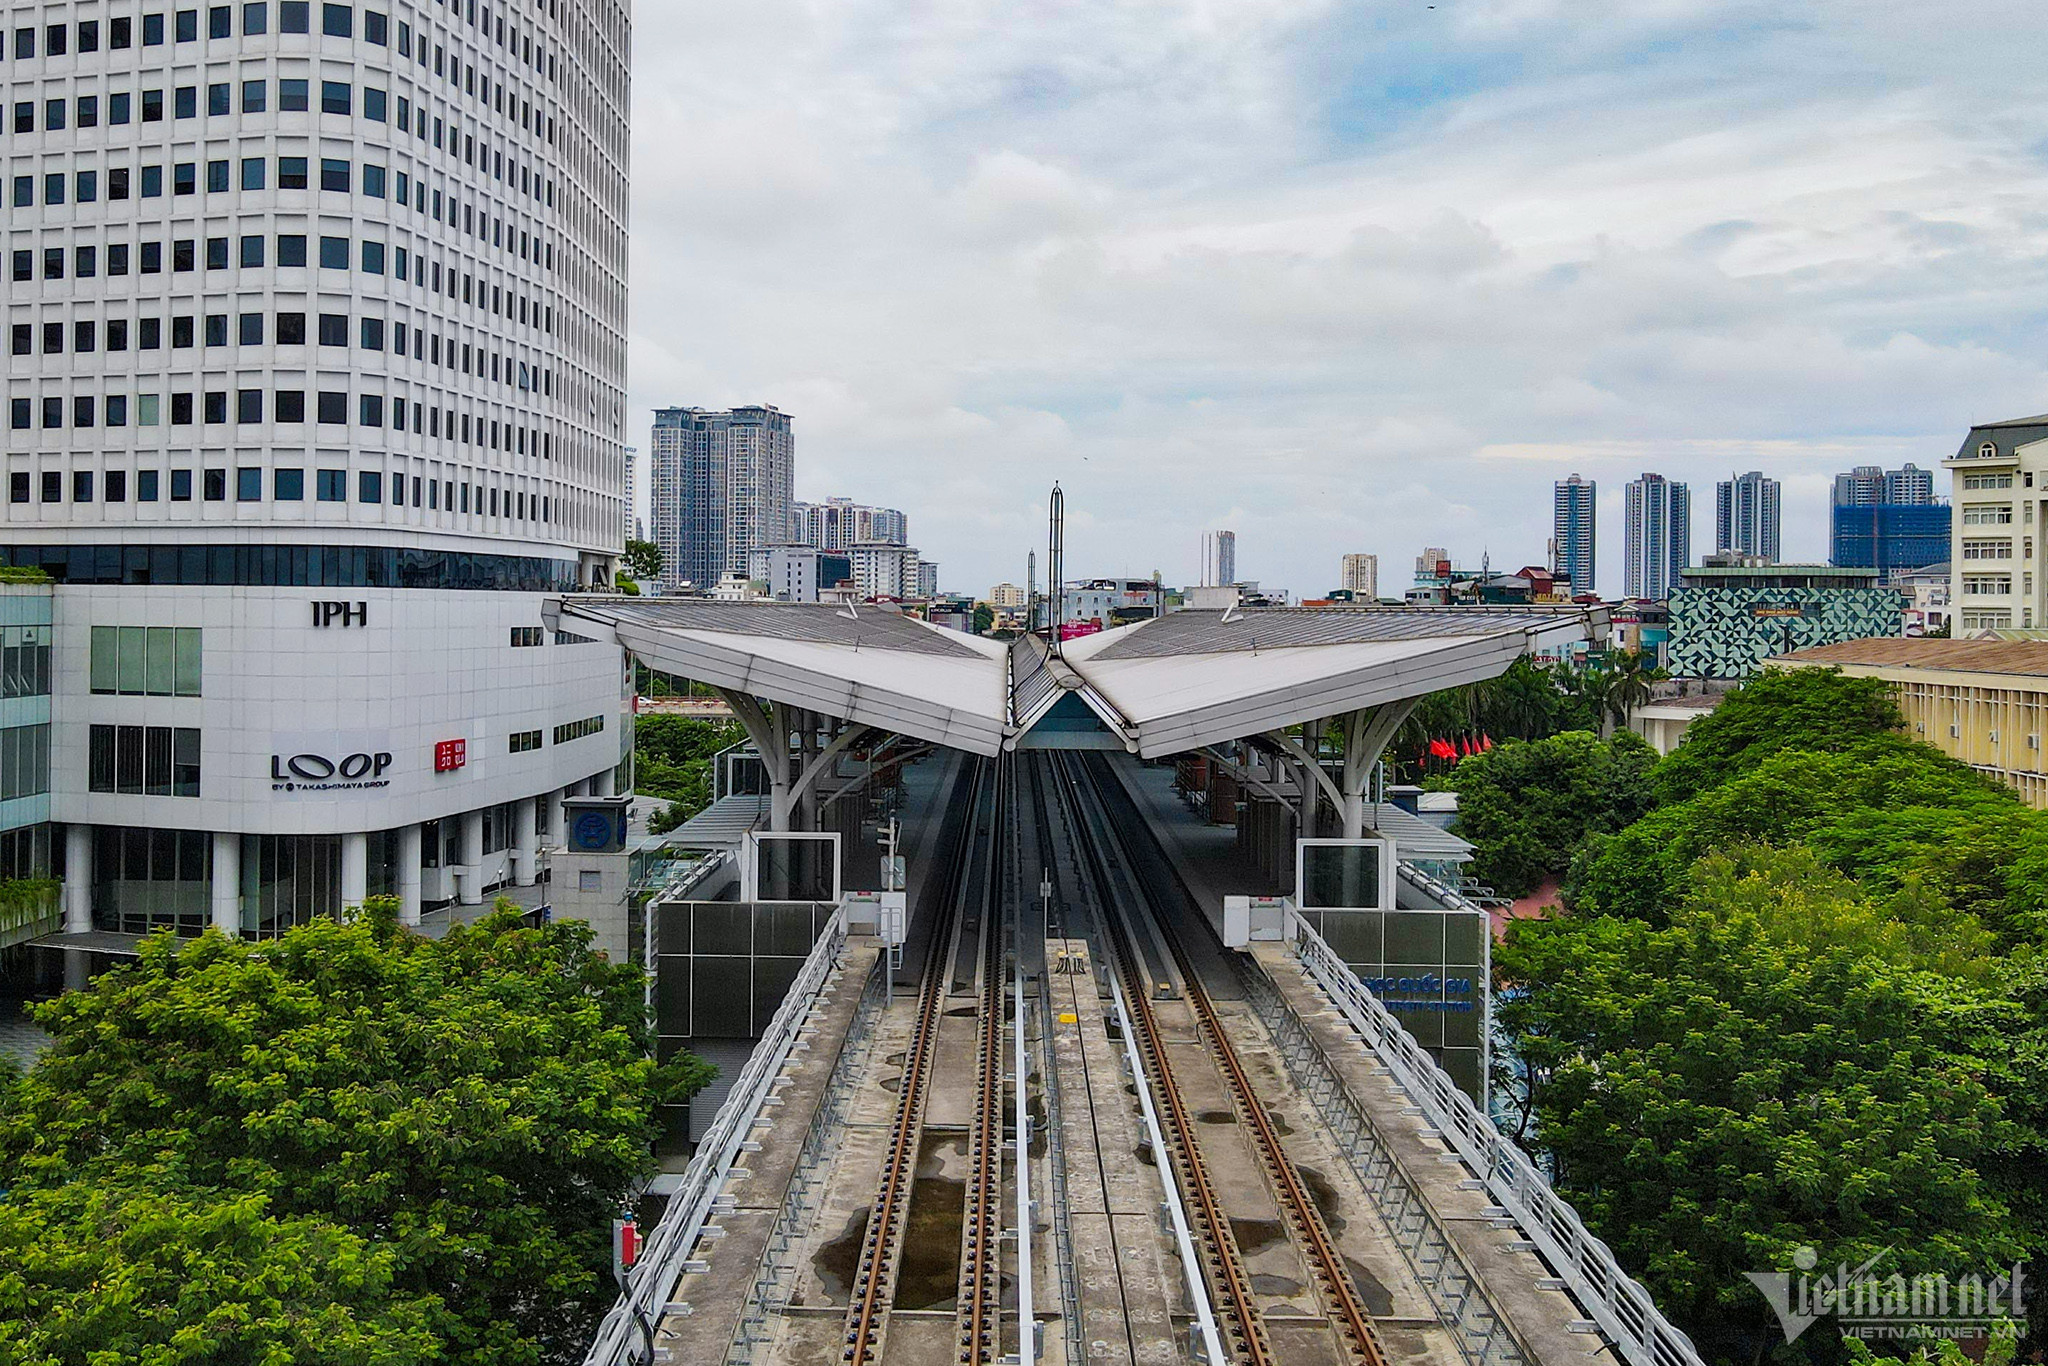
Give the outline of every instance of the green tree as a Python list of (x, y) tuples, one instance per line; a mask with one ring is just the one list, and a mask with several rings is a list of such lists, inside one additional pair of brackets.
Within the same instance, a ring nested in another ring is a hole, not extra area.
[(1601, 700), (1607, 712), (1618, 726), (1626, 728), (1635, 709), (1651, 699), (1654, 684), (1669, 677), (1668, 672), (1654, 664), (1646, 653), (1623, 651), (1609, 658), (1601, 689)]
[(1507, 896), (1520, 896), (1536, 889), (1545, 879), (1563, 874), (1587, 833), (1618, 831), (1644, 814), (1650, 807), (1649, 773), (1657, 761), (1654, 751), (1639, 737), (1625, 730), (1604, 743), (1589, 732), (1576, 731), (1532, 741), (1512, 741), (1461, 761), (1450, 773), (1431, 780), (1430, 786), (1459, 793), (1455, 832), (1476, 846), (1470, 873)]
[(1961, 1273), (2011, 1264), (2033, 1241), (1995, 1169), (2027, 1139), (1995, 1088), (2025, 1019), (1997, 990), (1944, 972), (1945, 951), (1917, 933), (1882, 933), (1888, 917), (1838, 881), (1807, 881), (1793, 862), (1705, 867), (1697, 891), (1664, 927), (1609, 917), (1516, 922), (1495, 960), (1503, 976), (1527, 989), (1501, 1007), (1534, 1082), (1537, 1130), (1561, 1192), (1714, 1361), (1825, 1360), (1838, 1348), (1821, 1332), (1788, 1349), (1745, 1271), (1783, 1269), (1801, 1245), (1853, 1265), (1889, 1247), (1892, 1270)]
[(993, 608), (986, 603), (977, 603), (973, 609), (972, 630), (976, 635), (987, 634), (993, 627), (995, 618)]
[(623, 569), (615, 572), (615, 587), (620, 593), (631, 596), (639, 596), (641, 591), (638, 584)]
[(1898, 730), (1904, 722), (1886, 683), (1879, 680), (1845, 676), (1835, 669), (1767, 669), (1727, 695), (1714, 710), (1691, 724), (1681, 745), (1660, 765), (1657, 778), (1660, 796), (1666, 802), (1682, 801), (1759, 765), (1767, 756), (1788, 750), (1830, 754), (1858, 746), (1870, 738)]
[(571, 1361), (609, 1299), (608, 1221), (650, 1167), (656, 1105), (704, 1083), (709, 1071), (693, 1058), (659, 1068), (651, 1060), (641, 972), (596, 955), (580, 921), (528, 928), (510, 908), (434, 941), (397, 928), (395, 902), (378, 898), (348, 924), (317, 920), (270, 941), (147, 939), (138, 960), (37, 1011), (54, 1044), (12, 1089), (0, 1122), (0, 1182), (18, 1200), (78, 1183), (116, 1187), (161, 1167), (194, 1192), (263, 1197), (269, 1218), (330, 1223), (389, 1252), (394, 1296), (444, 1306), (439, 1328), (445, 1359), (466, 1364)]
[[(1889, 811), (1888, 820), (1908, 821), (1907, 812), (1969, 810), (2004, 813), (2014, 809), (2015, 799), (1983, 776), (1925, 746), (1896, 735), (1879, 734), (1840, 754), (1776, 751), (1736, 777), (1685, 801), (1663, 806), (1613, 836), (1593, 835), (1579, 852), (1564, 886), (1565, 903), (1584, 912), (1626, 916), (1660, 924), (1685, 896), (1693, 863), (1703, 855), (1744, 843), (1784, 844), (1808, 838), (1840, 821), (1863, 821), (1871, 811)], [(1664, 789), (1662, 776), (1674, 753), (1652, 771), (1652, 788)]]
[(404, 1294), (394, 1287), (395, 1252), (322, 1219), (274, 1217), (263, 1193), (227, 1194), (183, 1190), (170, 1172), (137, 1170), (116, 1186), (78, 1180), (0, 1203), (0, 1362), (12, 1366), (68, 1366), (118, 1362), (153, 1363), (291, 1362), (317, 1366), (398, 1366), (441, 1361), (445, 1311), (431, 1298)]
[(670, 803), (649, 826), (656, 833), (663, 833), (702, 811), (712, 801), (712, 759), (718, 752), (745, 739), (744, 729), (735, 721), (702, 719), (665, 714), (640, 715), (635, 726), (635, 790)]
[(628, 538), (624, 544), (623, 565), (626, 573), (636, 580), (653, 580), (659, 576), (663, 567), (663, 555), (658, 545), (650, 541)]

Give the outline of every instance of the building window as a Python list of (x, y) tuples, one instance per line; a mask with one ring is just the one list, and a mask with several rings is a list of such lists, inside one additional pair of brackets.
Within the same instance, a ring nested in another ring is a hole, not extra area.
[(509, 751), (515, 754), (538, 750), (542, 745), (542, 732), (538, 729), (512, 733), (509, 737)]
[(359, 488), (358, 501), (367, 504), (380, 504), (382, 500), (382, 473), (375, 471), (359, 471)]
[(2009, 596), (2012, 590), (2012, 581), (2010, 575), (1966, 575), (1963, 579), (1963, 591), (1965, 595), (1980, 596)]
[(2009, 489), (2014, 486), (2010, 471), (2001, 473), (1967, 474), (1963, 475), (1963, 489), (1968, 490), (1991, 489)]
[(1965, 505), (1962, 520), (1964, 525), (2010, 525), (2013, 520), (2013, 508), (2008, 504)]
[(49, 793), (49, 723), (38, 723), (0, 729), (0, 800), (9, 800)]
[(1996, 540), (1963, 540), (1962, 545), (1962, 557), (1965, 561), (1974, 560), (2007, 560), (2013, 557), (2012, 542), (2008, 539)]
[(113, 695), (200, 696), (202, 677), (202, 633), (199, 628), (94, 626), (91, 633), (90, 684), (92, 693)]
[(545, 643), (545, 629), (538, 626), (515, 626), (510, 629), (510, 643), (512, 647), (538, 647)]
[(325, 502), (346, 502), (346, 471), (337, 469), (323, 469), (316, 472), (316, 487), (318, 500)]
[(0, 628), (0, 693), (7, 697), (48, 696), (51, 690), (51, 634), (49, 626), (11, 626)]
[(1979, 458), (1994, 458), (1999, 454), (1995, 443), (1986, 440), (1978, 449)]
[(295, 467), (276, 468), (273, 477), (274, 498), (279, 501), (303, 501), (303, 470)]
[(605, 727), (603, 714), (556, 726), (553, 729), (553, 743), (561, 744), (602, 732)]
[(195, 728), (96, 724), (89, 727), (88, 786), (92, 792), (187, 797), (200, 796), (200, 732)]

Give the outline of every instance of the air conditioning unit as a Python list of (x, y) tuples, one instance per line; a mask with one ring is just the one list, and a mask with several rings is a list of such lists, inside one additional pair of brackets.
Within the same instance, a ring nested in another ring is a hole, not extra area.
[(1948, 727), (1950, 739), (1960, 738), (1960, 728), (1958, 723), (1953, 723)]
[(2041, 736), (2037, 733), (2027, 735), (2027, 748), (2038, 751), (2041, 747)]
[(1989, 732), (1989, 739), (1991, 743), (1996, 744), (1999, 742), (2000, 731), (1994, 729)]

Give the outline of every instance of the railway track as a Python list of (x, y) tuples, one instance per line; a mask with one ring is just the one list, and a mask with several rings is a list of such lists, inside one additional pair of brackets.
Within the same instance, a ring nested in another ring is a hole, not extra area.
[(963, 1366), (980, 1366), (997, 1361), (1001, 1348), (1001, 1221), (1004, 1078), (1003, 941), (998, 929), (1000, 900), (1008, 884), (997, 864), (997, 851), (1009, 852), (1007, 817), (1011, 808), (1012, 774), (1009, 763), (998, 759), (992, 794), (993, 818), (983, 852), (987, 866), (980, 924), (981, 944), (976, 1010), (975, 1091), (967, 1139), (969, 1166), (964, 1192), (960, 1269), (957, 1298), (958, 1362)]
[(984, 1366), (997, 1360), (1002, 1346), (1001, 1317), (1004, 1040), (1000, 835), (1007, 811), (1007, 764), (977, 764), (968, 780), (967, 800), (958, 804), (949, 846), (959, 851), (937, 896), (918, 988), (918, 1000), (880, 1176), (851, 1285), (841, 1356), (842, 1366), (876, 1366), (885, 1359), (886, 1340), (922, 1147), (940, 1029), (962, 952), (970, 942), (975, 950), (968, 971), (974, 986), (976, 1024), (974, 1096), (966, 1137), (968, 1169), (964, 1183), (956, 1321), (961, 1366)]
[(920, 979), (917, 1010), (906, 1052), (889, 1139), (851, 1285), (841, 1358), (845, 1366), (873, 1366), (881, 1361), (902, 1252), (920, 1150), (940, 1023), (949, 991), (956, 937), (966, 924), (965, 906), (972, 893), (973, 833), (988, 798), (989, 765), (977, 764), (968, 776), (969, 800), (957, 805), (947, 846), (958, 851), (937, 897)]
[(1101, 931), (1124, 989), (1140, 1054), (1159, 1105), (1175, 1171), (1196, 1220), (1213, 1297), (1232, 1353), (1253, 1366), (1272, 1366), (1277, 1360), (1250, 1276), (1202, 1154), (1195, 1121), (1174, 1077), (1135, 931), (1126, 914), (1139, 912), (1162, 922), (1154, 943), (1164, 943), (1206, 1052), (1221, 1077), (1238, 1121), (1248, 1135), (1289, 1235), (1300, 1252), (1344, 1352), (1356, 1366), (1387, 1366), (1383, 1349), (1334, 1240), (1298, 1169), (1286, 1154), (1271, 1115), (1254, 1094), (1246, 1069), (1183, 946), (1165, 925), (1155, 900), (1162, 885), (1174, 885), (1170, 868), (1140, 875), (1136, 850), (1125, 842), (1114, 814), (1124, 807), (1107, 788), (1116, 781), (1097, 756), (1049, 755), (1057, 798), (1071, 803), (1084, 866), (1096, 886)]

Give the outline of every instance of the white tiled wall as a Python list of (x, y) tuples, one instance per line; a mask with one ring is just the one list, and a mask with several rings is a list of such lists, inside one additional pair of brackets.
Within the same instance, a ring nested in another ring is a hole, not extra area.
[[(511, 627), (539, 625), (540, 594), (378, 589), (61, 586), (57, 591), (51, 817), (57, 821), (260, 833), (311, 834), (388, 829), (562, 788), (616, 765), (629, 738), (620, 650), (602, 643), (511, 647)], [(93, 723), (196, 726), (202, 731), (201, 797), (113, 795), (87, 792), (87, 728)], [(89, 692), (90, 632), (93, 625), (198, 626), (203, 630), (203, 686), (199, 698), (96, 696)], [(311, 752), (338, 759), (359, 752), (392, 754), (383, 788), (332, 792), (276, 791), (271, 759)], [(318, 600), (368, 604), (368, 625), (315, 627), (310, 606)], [(604, 732), (554, 745), (555, 725), (604, 714)], [(468, 762), (456, 772), (434, 772), (435, 744), (465, 739)], [(517, 755), (508, 752), (512, 732), (542, 730), (542, 748)]]

